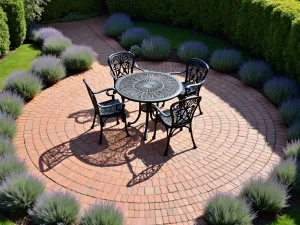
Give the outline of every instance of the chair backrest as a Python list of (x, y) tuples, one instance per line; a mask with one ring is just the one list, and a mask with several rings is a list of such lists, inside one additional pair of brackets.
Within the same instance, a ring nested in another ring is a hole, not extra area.
[(120, 78), (127, 75), (131, 73), (133, 73), (133, 69), (135, 62), (135, 55), (130, 52), (118, 52), (109, 56), (108, 61), (111, 71), (116, 78)]
[(172, 104), (170, 110), (172, 121), (172, 126), (182, 126), (191, 123), (194, 115), (195, 111), (200, 103), (201, 99), (201, 96), (196, 96), (194, 97), (189, 97), (185, 99), (179, 101)]
[(203, 61), (197, 58), (192, 58), (188, 60), (186, 67), (186, 75), (185, 82), (194, 83), (199, 83), (205, 80), (206, 76), (207, 75), (209, 70), (209, 66)]
[(100, 116), (99, 109), (98, 105), (97, 100), (93, 92), (87, 83), (85, 79), (83, 79), (83, 81), (86, 87), (91, 100), (94, 108), (97, 113), (99, 113)]

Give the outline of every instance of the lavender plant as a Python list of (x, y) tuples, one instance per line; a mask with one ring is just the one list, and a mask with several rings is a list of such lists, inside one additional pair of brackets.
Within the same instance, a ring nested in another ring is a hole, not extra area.
[(42, 45), (47, 38), (52, 37), (63, 37), (63, 34), (58, 30), (54, 28), (50, 27), (46, 27), (37, 30), (33, 32), (33, 39), (37, 44)]
[(59, 37), (53, 36), (48, 38), (47, 38), (44, 43), (43, 48), (42, 50), (44, 54), (53, 55), (59, 57), (62, 55), (62, 54), (72, 43), (70, 39), (62, 36), (63, 37)]
[(4, 85), (4, 89), (11, 92), (14, 92), (23, 98), (27, 101), (31, 100), (32, 99), (40, 92), (43, 87), (42, 82), (39, 78), (28, 72), (24, 71), (19, 71), (14, 73), (13, 73), (5, 80)]
[(270, 66), (263, 61), (250, 61), (248, 62), (243, 64), (240, 69), (239, 71), (239, 75), (241, 78), (243, 82), (252, 87), (257, 88), (261, 88), (264, 84), (267, 81), (273, 76), (273, 72)]
[(36, 224), (41, 225), (39, 224), (48, 225), (58, 224), (71, 225), (77, 223), (80, 208), (80, 204), (76, 198), (70, 194), (61, 192), (57, 192), (55, 193), (45, 194), (39, 197), (34, 207), (29, 213), (33, 222)]
[(0, 188), (0, 209), (4, 210), (10, 213), (17, 214), (25, 215), (28, 211), (28, 210), (32, 208), (35, 203), (37, 199), (45, 190), (43, 182), (34, 176), (23, 173), (15, 174), (9, 175), (1, 185)]
[(148, 38), (143, 41), (141, 46), (142, 50), (142, 55), (151, 60), (156, 61), (162, 60), (167, 59), (171, 51), (171, 49), (170, 45), (168, 41), (162, 37), (158, 36), (155, 36)]
[(43, 82), (47, 85), (52, 85), (62, 79), (66, 76), (66, 70), (65, 68), (59, 59), (53, 56), (47, 55), (46, 56), (42, 56), (35, 59), (32, 64), (31, 69), (32, 73), (43, 80)]
[(0, 94), (0, 111), (8, 114), (15, 119), (19, 117), (22, 114), (23, 110), (24, 102), (22, 98), (16, 94), (9, 92), (6, 91)]
[(2, 181), (8, 176), (15, 173), (23, 173), (27, 172), (27, 168), (25, 162), (18, 159), (14, 154), (6, 153), (1, 156), (0, 157), (0, 181)]
[(1, 135), (0, 136), (0, 157), (7, 153), (11, 155), (13, 155), (17, 152), (16, 151), (11, 139), (5, 136)]
[(131, 52), (136, 56), (140, 56), (142, 52), (141, 47), (137, 46), (138, 45), (134, 45), (130, 48), (130, 52)]
[(13, 138), (16, 134), (16, 127), (14, 119), (10, 116), (5, 113), (0, 113), (0, 135), (2, 135), (9, 138)]
[(250, 180), (243, 188), (241, 192), (241, 196), (247, 200), (256, 211), (261, 212), (277, 212), (287, 206), (287, 202), (289, 198), (287, 187), (281, 183), (278, 182), (271, 179), (266, 181), (260, 178), (256, 180)]
[(80, 221), (79, 225), (123, 225), (124, 223), (123, 212), (119, 209), (112, 203), (107, 202), (103, 202), (92, 206), (86, 210), (83, 216)]
[(104, 25), (104, 31), (106, 35), (117, 38), (121, 36), (124, 31), (125, 33), (125, 31), (133, 26), (133, 24), (130, 17), (125, 14), (121, 13), (115, 13), (117, 14), (112, 14), (106, 21)]
[(281, 121), (288, 126), (289, 126), (293, 123), (298, 120), (300, 120), (300, 99), (290, 99), (285, 102), (279, 107), (279, 112)]
[(237, 198), (230, 195), (218, 194), (210, 199), (207, 204), (204, 210), (204, 216), (206, 220), (209, 225), (231, 225), (236, 224), (251, 225), (253, 220), (255, 216), (247, 202), (243, 199)]
[(180, 61), (185, 62), (185, 63), (191, 58), (196, 58), (205, 59), (207, 56), (208, 52), (208, 48), (203, 43), (194, 41), (189, 41), (184, 43), (178, 48), (177, 55)]
[(300, 140), (294, 140), (287, 144), (287, 145), (284, 149), (285, 157), (288, 158), (293, 158), (299, 161), (300, 161)]
[(239, 66), (241, 65), (242, 61), (241, 53), (235, 50), (230, 49), (226, 49), (224, 50), (216, 50), (212, 55), (210, 61), (210, 63), (214, 69), (215, 69), (222, 72), (233, 72), (237, 70), (238, 70)]
[(278, 76), (280, 77), (275, 77), (265, 83), (263, 90), (265, 94), (270, 101), (276, 105), (279, 105), (283, 103), (289, 99), (296, 98), (299, 93), (297, 84), (292, 80), (286, 77)]
[(129, 48), (134, 45), (140, 45), (143, 41), (145, 39), (149, 37), (150, 35), (148, 31), (146, 29), (137, 27), (127, 29), (122, 35), (121, 38), (121, 44), (123, 47), (128, 49)]
[(300, 139), (300, 120), (295, 122), (288, 128), (288, 140), (293, 141), (291, 140), (296, 140)]
[(97, 53), (91, 48), (87, 46), (81, 45), (72, 45), (63, 53), (62, 58), (63, 63), (68, 70), (74, 71), (78, 71), (78, 72), (87, 70), (87, 69), (91, 68), (92, 64), (96, 61)]

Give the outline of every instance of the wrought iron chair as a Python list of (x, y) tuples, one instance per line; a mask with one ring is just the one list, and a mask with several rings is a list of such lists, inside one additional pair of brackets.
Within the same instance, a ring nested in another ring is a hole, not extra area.
[(189, 129), (194, 147), (194, 148), (198, 148), (197, 147), (194, 140), (192, 129), (192, 122), (194, 114), (199, 104), (200, 104), (201, 98), (200, 96), (196, 96), (192, 97), (189, 97), (185, 99), (179, 101), (172, 104), (169, 110), (163, 112), (159, 107), (155, 106), (153, 106), (156, 110), (155, 128), (153, 138), (154, 140), (156, 136), (156, 130), (157, 124), (159, 121), (166, 127), (167, 133), (167, 144), (164, 155), (167, 156), (170, 139), (173, 135), (174, 131), (178, 129), (182, 130), (183, 126)]
[[(100, 131), (100, 135), (99, 144), (102, 144), (103, 129), (106, 120), (113, 117), (117, 117), (117, 124), (119, 124), (119, 122), (118, 118), (120, 117), (125, 124), (125, 128), (126, 130), (127, 136), (130, 136), (128, 132), (126, 120), (125, 105), (125, 104), (121, 102), (117, 99), (115, 97), (116, 90), (113, 88), (109, 88), (101, 90), (97, 92), (93, 92), (87, 83), (85, 79), (82, 80), (85, 84), (93, 105), (94, 109), (94, 116), (93, 123), (91, 127), (91, 129), (93, 129), (95, 124), (96, 117), (98, 116), (99, 118), (101, 130)], [(95, 95), (98, 94), (103, 93), (106, 92), (106, 95), (111, 97), (111, 100), (106, 101), (98, 103)]]
[[(190, 58), (192, 59), (189, 59), (186, 65), (186, 70), (185, 70), (181, 72), (174, 72), (168, 73), (173, 75), (176, 74), (185, 74), (185, 80), (186, 81), (182, 82), (183, 88), (183, 89), (179, 96), (178, 97), (179, 100), (185, 99), (187, 97), (192, 96), (194, 95), (199, 96), (200, 92), (200, 90), (204, 82), (209, 70), (209, 66), (203, 61), (200, 59), (194, 58)], [(199, 108), (200, 114), (203, 114), (199, 103)]]

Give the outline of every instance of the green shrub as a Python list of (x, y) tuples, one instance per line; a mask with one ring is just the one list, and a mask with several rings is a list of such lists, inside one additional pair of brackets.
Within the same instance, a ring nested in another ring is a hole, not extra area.
[(6, 13), (0, 8), (0, 43), (0, 57), (2, 57), (8, 53), (10, 44), (9, 27), (8, 29)]
[(287, 158), (294, 158), (298, 160), (299, 162), (300, 160), (300, 140), (294, 140), (287, 144), (287, 145), (284, 150), (285, 156)]
[(13, 155), (16, 153), (16, 150), (13, 144), (11, 139), (5, 136), (0, 135), (0, 157), (7, 153)]
[(141, 47), (136, 45), (132, 45), (134, 46), (131, 46), (130, 51), (131, 52), (136, 56), (140, 56), (142, 53)]
[(250, 61), (242, 65), (239, 71), (239, 75), (241, 78), (243, 82), (252, 87), (257, 88), (261, 88), (267, 80), (269, 80), (273, 75), (272, 69), (269, 65), (262, 61)]
[(289, 126), (293, 123), (298, 120), (300, 120), (300, 99), (290, 99), (292, 100), (288, 100), (281, 105), (280, 106), (279, 110), (280, 118), (281, 121), (288, 126)]
[(155, 61), (164, 60), (168, 58), (170, 54), (171, 50), (170, 44), (169, 43), (165, 38), (158, 36), (154, 36), (144, 40), (141, 46), (142, 51), (142, 55), (151, 60)]
[(25, 15), (27, 24), (28, 24), (39, 21), (40, 20), (45, 6), (51, 1), (49, 0), (23, 0), (24, 2)]
[(5, 137), (13, 138), (16, 134), (16, 125), (14, 119), (10, 116), (5, 113), (0, 113), (0, 135), (7, 136)]
[(91, 206), (86, 210), (83, 216), (80, 221), (79, 225), (123, 225), (124, 223), (123, 213), (120, 209), (116, 208), (114, 204), (105, 202), (106, 203), (103, 203)]
[(22, 97), (27, 101), (28, 101), (34, 98), (41, 90), (43, 88), (41, 80), (37, 77), (33, 75), (30, 73), (23, 71), (17, 71), (19, 72), (12, 73), (6, 80), (4, 84), (4, 89), (8, 91), (14, 92), (21, 96)]
[(297, 163), (296, 159), (289, 158), (284, 161), (280, 162), (273, 170), (271, 173), (271, 177), (288, 186), (289, 188), (294, 189), (298, 189), (300, 186), (300, 169), (298, 164)]
[(55, 37), (50, 37), (45, 40), (43, 47), (43, 49), (42, 49), (44, 54), (53, 55), (59, 57), (60, 57), (65, 50), (72, 44), (70, 39), (65, 37), (57, 37), (53, 36)]
[(208, 53), (208, 49), (207, 46), (206, 46), (200, 42), (190, 41), (184, 43), (178, 48), (177, 55), (180, 60), (181, 61), (185, 63), (191, 58), (198, 58), (204, 60), (206, 59)]
[(287, 188), (286, 186), (273, 180), (269, 180), (265, 181), (261, 179), (256, 180), (252, 180), (246, 184), (241, 192), (242, 197), (244, 197), (252, 206), (256, 210), (260, 212), (277, 212), (287, 206), (287, 201), (289, 198)]
[(45, 21), (55, 20), (63, 17), (71, 13), (80, 13), (84, 14), (93, 13), (102, 13), (104, 10), (104, 5), (105, 1), (103, 0), (72, 0), (71, 5), (69, 0), (51, 0), (45, 7), (42, 17), (42, 20)]
[(148, 31), (146, 29), (137, 27), (127, 29), (122, 35), (121, 38), (121, 44), (123, 47), (127, 49), (135, 45), (140, 45), (143, 41), (145, 39), (149, 37), (150, 35)]
[(299, 93), (297, 84), (292, 80), (288, 78), (284, 77), (275, 77), (264, 84), (263, 90), (265, 94), (270, 101), (276, 105), (279, 105), (290, 99), (297, 97), (298, 93)]
[(242, 60), (240, 52), (233, 50), (216, 50), (212, 55), (210, 61), (210, 63), (214, 69), (215, 69), (222, 72), (232, 72), (237, 71), (242, 62)]
[(34, 176), (23, 173), (19, 174), (13, 174), (7, 177), (0, 187), (0, 208), (9, 213), (14, 214), (23, 215), (27, 214), (28, 210), (32, 208), (35, 203), (37, 199), (45, 190), (43, 182)]
[[(21, 45), (25, 39), (26, 35), (26, 24), (23, 0), (0, 0), (0, 5), (3, 9), (4, 12), (6, 12), (8, 21), (9, 32), (10, 36), (10, 42), (12, 47), (17, 47)], [(2, 34), (2, 29), (1, 32)]]
[(300, 120), (295, 122), (288, 128), (288, 140), (293, 141), (291, 140), (296, 140), (300, 139)]
[(63, 63), (67, 69), (67, 70), (79, 72), (87, 70), (91, 68), (92, 64), (96, 61), (97, 53), (91, 48), (87, 46), (81, 45), (72, 45), (63, 53), (62, 58)]
[(234, 197), (230, 195), (219, 194), (211, 198), (208, 202), (204, 210), (204, 217), (209, 225), (232, 225), (236, 224), (251, 225), (252, 221), (255, 217), (251, 211), (250, 207), (245, 200)]
[(0, 181), (2, 181), (8, 176), (12, 174), (19, 173), (23, 173), (27, 172), (27, 168), (25, 162), (24, 162), (20, 160), (13, 154), (9, 153), (6, 153), (1, 156), (0, 157)]
[(132, 27), (133, 25), (130, 17), (129, 17), (125, 14), (118, 13), (111, 15), (106, 21), (104, 25), (104, 31), (106, 35), (117, 38), (121, 36), (123, 32)]
[(47, 56), (42, 56), (37, 58), (33, 61), (31, 69), (32, 73), (43, 80), (44, 84), (48, 85), (52, 85), (56, 83), (60, 80), (64, 78), (66, 75), (66, 70), (65, 68), (58, 58), (54, 57), (55, 56), (45, 55)]
[(38, 198), (37, 202), (33, 208), (29, 213), (33, 222), (36, 224), (50, 225), (57, 224), (71, 225), (76, 223), (78, 218), (80, 208), (80, 204), (75, 197), (68, 193), (56, 192), (57, 193), (46, 194)]
[(22, 98), (17, 95), (13, 93), (7, 92), (2, 92), (4, 93), (0, 94), (0, 111), (8, 114), (15, 119), (19, 117), (22, 114), (23, 110), (24, 102)]

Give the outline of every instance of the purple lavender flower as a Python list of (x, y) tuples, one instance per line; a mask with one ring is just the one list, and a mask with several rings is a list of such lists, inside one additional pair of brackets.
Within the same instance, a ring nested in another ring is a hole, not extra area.
[(140, 45), (144, 39), (149, 37), (150, 34), (149, 33), (146, 29), (137, 27), (133, 27), (126, 30), (121, 37), (121, 45), (125, 48), (129, 48), (132, 46), (136, 45)]
[(38, 44), (42, 44), (47, 38), (52, 37), (63, 37), (63, 34), (58, 30), (54, 28), (50, 27), (47, 27), (34, 31), (33, 36), (34, 36), (33, 38)]
[(185, 42), (178, 48), (177, 55), (181, 62), (186, 62), (191, 58), (196, 58), (205, 59), (207, 56), (208, 52), (208, 48), (203, 43), (194, 41), (187, 41), (189, 42)]
[(213, 68), (219, 71), (224, 72), (232, 72), (237, 70), (242, 62), (241, 53), (235, 50), (231, 49), (226, 49), (224, 50), (217, 50), (212, 54), (210, 62)]
[(145, 39), (142, 43), (141, 47), (143, 56), (147, 57), (148, 59), (157, 61), (158, 60), (162, 60), (167, 59), (171, 51), (171, 48), (169, 43), (165, 38), (158, 36), (152, 36), (152, 37)]
[(104, 31), (106, 35), (117, 38), (121, 36), (123, 32), (125, 32), (127, 29), (132, 27), (133, 25), (131, 20), (130, 17), (125, 14), (121, 13), (117, 13), (112, 15), (106, 20), (106, 21), (104, 25)]

